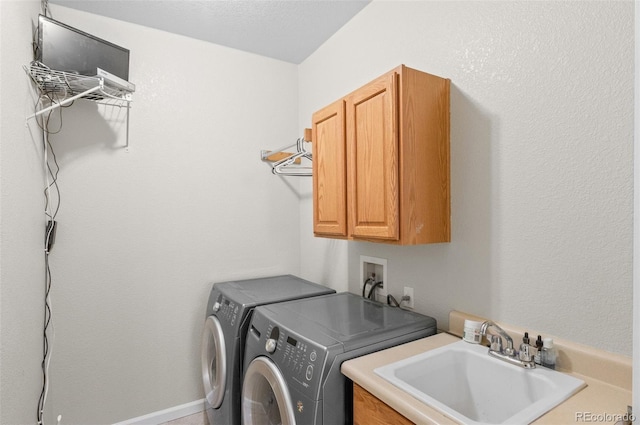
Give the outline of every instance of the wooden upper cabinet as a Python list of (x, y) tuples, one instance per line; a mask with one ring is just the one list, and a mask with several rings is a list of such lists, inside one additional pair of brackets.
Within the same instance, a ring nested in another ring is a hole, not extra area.
[(313, 114), (312, 125), (313, 186), (314, 206), (313, 210), (314, 218), (314, 232), (318, 235), (337, 237), (347, 237), (346, 176), (346, 155), (344, 105), (343, 99), (332, 104)]
[(398, 119), (397, 108), (397, 74), (393, 72), (381, 77), (354, 92), (346, 98), (346, 121), (348, 154), (349, 158), (347, 172), (348, 180), (347, 193), (350, 236), (357, 237), (371, 237), (395, 240), (399, 238), (398, 140), (397, 123)]
[(432, 75), (403, 66), (399, 67), (313, 114), (313, 164), (314, 232), (316, 236), (335, 237), (407, 245), (443, 242), (450, 242), (449, 107), (450, 80)]

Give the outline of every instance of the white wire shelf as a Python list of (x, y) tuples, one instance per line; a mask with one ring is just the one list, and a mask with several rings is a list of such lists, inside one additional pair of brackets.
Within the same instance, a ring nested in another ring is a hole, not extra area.
[(127, 90), (102, 77), (81, 75), (51, 69), (37, 62), (33, 62), (28, 66), (22, 66), (38, 88), (42, 97), (48, 98), (50, 106), (37, 110), (33, 115), (29, 116), (27, 120), (57, 108), (68, 104), (78, 99), (84, 99), (96, 102), (120, 107), (124, 105), (127, 109), (127, 140), (126, 145), (127, 151), (129, 146), (129, 108), (132, 97), (133, 90)]
[(88, 76), (53, 70), (33, 62), (29, 67), (24, 66), (24, 68), (34, 82), (44, 94), (50, 94), (62, 98), (67, 98), (82, 95), (81, 98), (99, 102), (130, 102), (132, 91), (121, 88), (100, 77)]

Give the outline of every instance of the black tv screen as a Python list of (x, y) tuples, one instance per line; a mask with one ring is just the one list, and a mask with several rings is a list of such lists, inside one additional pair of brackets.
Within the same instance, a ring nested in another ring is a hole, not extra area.
[(38, 25), (38, 49), (36, 60), (54, 70), (80, 74), (80, 75), (95, 76), (98, 67), (125, 80), (129, 80), (129, 50), (42, 15), (40, 15)]

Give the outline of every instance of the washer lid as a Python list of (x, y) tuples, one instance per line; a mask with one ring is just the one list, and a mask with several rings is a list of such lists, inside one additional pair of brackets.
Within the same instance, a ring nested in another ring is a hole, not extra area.
[(436, 320), (430, 317), (385, 305), (350, 293), (335, 294), (258, 307), (255, 314), (263, 314), (280, 325), (311, 340), (321, 339), (323, 334), (343, 344), (347, 350), (374, 343), (379, 341), (428, 329), (436, 333)]
[(300, 278), (292, 275), (282, 275), (278, 276), (216, 283), (214, 286), (227, 297), (244, 306), (254, 306), (283, 301), (294, 300), (318, 295), (335, 293), (335, 290)]

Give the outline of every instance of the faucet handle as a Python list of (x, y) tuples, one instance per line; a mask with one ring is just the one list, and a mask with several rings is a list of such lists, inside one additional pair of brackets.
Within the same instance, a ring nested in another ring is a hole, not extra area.
[(519, 354), (518, 352), (519, 358), (522, 361), (528, 362), (532, 360), (532, 358), (529, 347), (531, 347), (527, 344), (522, 344), (521, 347)]
[(490, 342), (491, 342), (490, 346), (490, 350), (498, 352), (502, 352), (502, 338), (498, 335), (491, 335)]

